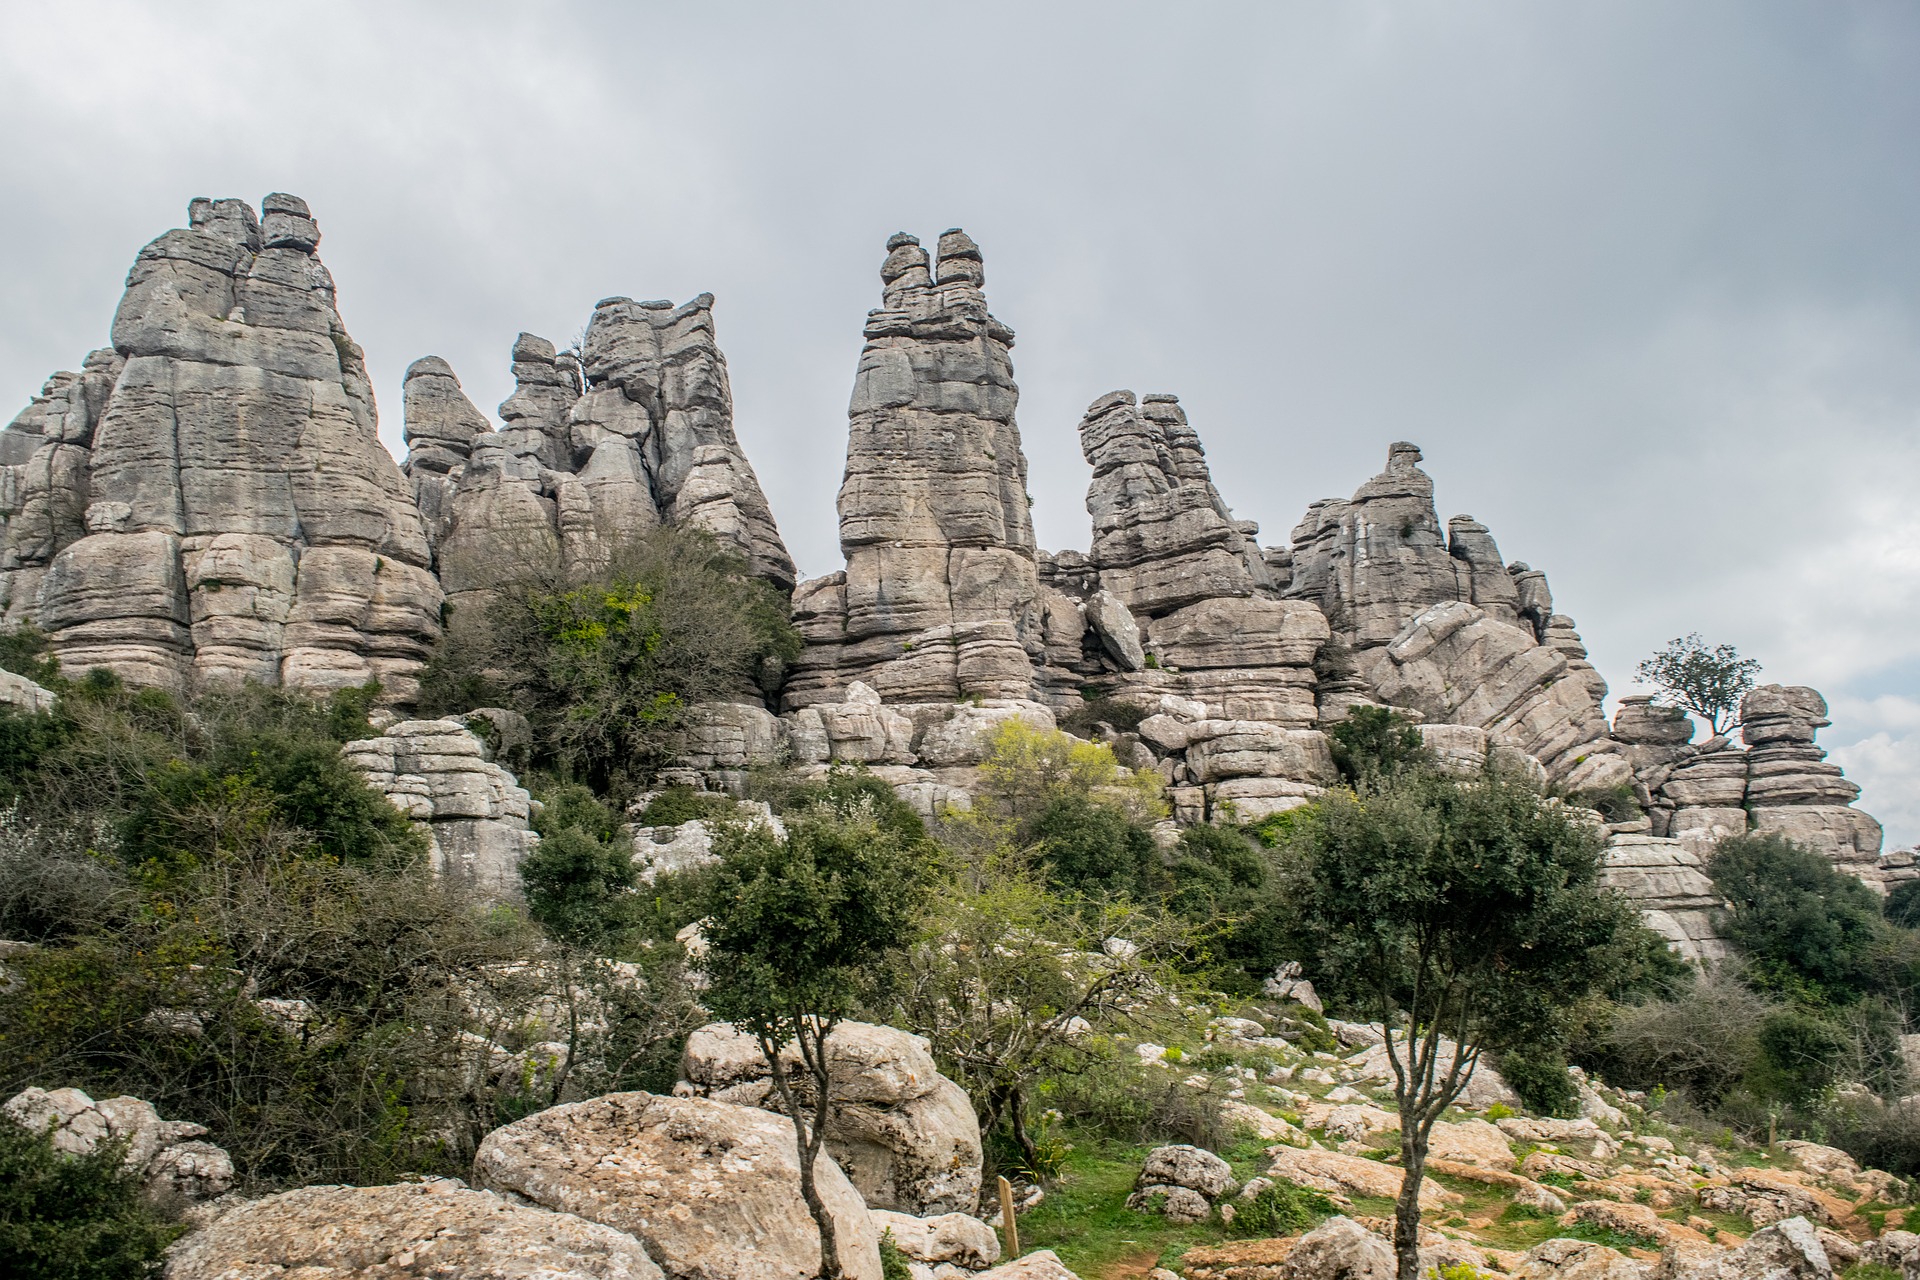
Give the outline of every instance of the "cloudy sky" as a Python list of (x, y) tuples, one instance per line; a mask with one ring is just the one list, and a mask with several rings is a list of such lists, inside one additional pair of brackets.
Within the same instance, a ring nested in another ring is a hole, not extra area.
[(984, 247), (992, 308), (1017, 331), (1021, 416), (1044, 544), (1083, 548), (1089, 538), (1075, 425), (1087, 402), (1118, 386), (1181, 395), (1229, 502), (1279, 542), (1313, 498), (1349, 492), (1379, 468), (1393, 439), (1422, 445), (1444, 517), (1465, 511), (1490, 524), (1506, 556), (1542, 567), (1619, 693), (1640, 656), (1694, 629), (1763, 660), (1766, 678), (1825, 690), (1836, 722), (1823, 737), (1900, 846), (1920, 838), (1920, 9), (1908, 3), (1377, 2), (833, 4), (443, 3), (0, 3), (0, 388), (16, 405), (104, 340), (125, 271), (140, 245), (183, 219), (189, 197), (295, 192), (313, 204), (348, 326), (367, 349), (396, 452), (402, 370), (423, 353), (447, 357), (483, 408), (509, 392), (508, 347), (522, 328), (565, 342), (604, 295), (683, 299), (711, 290), (744, 440), (805, 574), (839, 567), (834, 520), (848, 392), (888, 233), (964, 226)]

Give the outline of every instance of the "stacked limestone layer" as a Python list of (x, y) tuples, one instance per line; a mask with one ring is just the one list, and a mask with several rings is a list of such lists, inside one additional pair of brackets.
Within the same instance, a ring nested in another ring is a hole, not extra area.
[(933, 702), (972, 697), (1028, 699), (1034, 691), (1033, 657), (1041, 646), (1034, 543), (1010, 354), (1014, 334), (987, 311), (980, 249), (957, 228), (941, 235), (933, 261), (914, 236), (896, 233), (881, 271), (884, 305), (869, 315), (851, 402), (846, 470), (837, 505), (845, 571), (803, 583), (794, 595), (794, 618), (809, 646), (790, 676), (784, 698), (789, 708), (837, 700), (853, 680), (864, 681), (889, 702)]
[(380, 679), (390, 695), (406, 701), (438, 631), (441, 599), (422, 522), (400, 470), (377, 440), (374, 400), (362, 357), (335, 309), (334, 283), (315, 252), (320, 233), (303, 200), (275, 193), (256, 212), (241, 200), (193, 200), (188, 228), (169, 231), (139, 253), (112, 326), (113, 349), (90, 354), (79, 374), (55, 374), (37, 400), (0, 435), (0, 586), (8, 623), (36, 622), (70, 674), (103, 666), (136, 683), (181, 688), (202, 680), (254, 679), (328, 689)]
[(459, 720), (401, 721), (388, 727), (380, 737), (349, 742), (343, 749), (347, 761), (367, 775), (368, 785), (379, 791), (428, 834), (432, 869), (497, 899), (514, 899), (520, 896), (519, 864), (538, 840), (528, 825), (533, 803), (512, 773), (489, 759), (486, 745)]
[(537, 560), (580, 570), (604, 562), (611, 546), (666, 523), (704, 529), (738, 550), (754, 573), (790, 591), (795, 572), (756, 476), (735, 436), (727, 367), (715, 339), (711, 294), (682, 305), (611, 298), (597, 304), (576, 357), (538, 336), (521, 333), (511, 352), (517, 390), (498, 408), (504, 427), (497, 432), (465, 395), (451, 368), (438, 357), (424, 357), (408, 369), (405, 387), (406, 436), (410, 449), (406, 468), (434, 545), (441, 578), (452, 600), (498, 582), (502, 568)]
[(1730, 955), (1729, 944), (1717, 933), (1716, 917), (1726, 906), (1705, 871), (1702, 852), (1680, 840), (1633, 834), (1617, 834), (1610, 836), (1600, 881), (1624, 894), (1641, 912), (1647, 924), (1663, 936), (1681, 958), (1698, 963), (1714, 963)]
[(1202, 445), (1174, 396), (1115, 391), (1093, 402), (1080, 425), (1082, 450), (1094, 472), (1087, 499), (1095, 533), (1086, 557), (1065, 553), (1042, 561), (1045, 652), (1043, 683), (1056, 705), (1071, 705), (1083, 683), (1151, 708), (1169, 694), (1201, 701), (1222, 718), (1305, 728), (1318, 720), (1314, 659), (1330, 634), (1324, 615), (1311, 601), (1283, 600), (1257, 540), (1257, 524), (1236, 520), (1213, 484)]

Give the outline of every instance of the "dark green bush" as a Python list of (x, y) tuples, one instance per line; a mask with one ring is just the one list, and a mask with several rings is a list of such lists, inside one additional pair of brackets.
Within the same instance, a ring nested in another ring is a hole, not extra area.
[(1083, 691), (1083, 702), (1067, 713), (1060, 721), (1060, 728), (1079, 737), (1090, 737), (1098, 725), (1105, 724), (1120, 733), (1134, 732), (1149, 713), (1142, 707), (1094, 692)]
[(1883, 907), (1883, 913), (1886, 919), (1901, 927), (1911, 929), (1920, 928), (1920, 880), (1910, 880), (1897, 885), (1889, 892)]
[(1725, 924), (1726, 934), (1748, 960), (1754, 981), (1790, 996), (1841, 1004), (1853, 1002), (1878, 984), (1877, 960), (1888, 938), (1879, 898), (1855, 878), (1841, 874), (1824, 858), (1776, 834), (1733, 836), (1718, 844), (1707, 866), (1716, 888), (1733, 908)]
[(1409, 768), (1429, 764), (1433, 756), (1411, 720), (1387, 708), (1374, 706), (1357, 706), (1351, 709), (1347, 717), (1327, 728), (1334, 762), (1344, 780), (1352, 782), (1393, 776)]
[(591, 788), (579, 783), (552, 783), (529, 788), (543, 807), (532, 819), (533, 829), (544, 837), (569, 828), (579, 829), (592, 839), (603, 842), (612, 841), (621, 836), (621, 824), (614, 810), (595, 796)]
[(60, 679), (59, 662), (50, 654), (48, 637), (29, 621), (11, 630), (0, 631), (0, 669), (18, 674), (46, 687), (56, 687)]
[(545, 837), (521, 863), (520, 874), (524, 884), (529, 915), (558, 940), (575, 946), (604, 947), (633, 923), (636, 903), (633, 893), (635, 873), (630, 849), (623, 844), (602, 844), (580, 827), (569, 826)]
[(1143, 896), (1155, 886), (1158, 856), (1151, 834), (1115, 809), (1078, 796), (1064, 796), (1051, 802), (1032, 825), (1032, 836), (1050, 884), (1073, 893)]
[(125, 1143), (104, 1143), (89, 1155), (68, 1156), (54, 1150), (50, 1133), (35, 1133), (0, 1118), (0, 1274), (12, 1280), (130, 1280), (161, 1275), (166, 1247), (186, 1230), (145, 1196), (139, 1176), (124, 1169)]
[(1802, 1008), (1788, 1008), (1769, 1015), (1758, 1028), (1759, 1059), (1749, 1074), (1749, 1084), (1759, 1096), (1779, 1098), (1799, 1107), (1818, 1098), (1838, 1081), (1841, 1064), (1853, 1045), (1843, 1028)]
[(1545, 1046), (1530, 1046), (1523, 1050), (1513, 1050), (1501, 1055), (1497, 1064), (1501, 1075), (1519, 1096), (1530, 1112), (1544, 1116), (1568, 1117), (1574, 1115), (1578, 1095), (1563, 1054)]

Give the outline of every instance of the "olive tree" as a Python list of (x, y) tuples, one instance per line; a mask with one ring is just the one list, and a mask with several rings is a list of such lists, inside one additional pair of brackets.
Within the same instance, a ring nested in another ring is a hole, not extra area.
[[(803, 1197), (821, 1235), (821, 1274), (834, 1280), (843, 1275), (833, 1221), (816, 1184), (814, 1171), (835, 1106), (827, 1039), (884, 975), (888, 956), (906, 941), (916, 907), (913, 853), (899, 834), (878, 823), (872, 805), (853, 801), (842, 807), (805, 810), (790, 821), (784, 838), (762, 824), (725, 826), (715, 838), (720, 861), (703, 902), (709, 1006), (714, 1013), (756, 1039), (781, 1107), (794, 1123)], [(789, 1047), (799, 1059), (797, 1077)]]
[(1637, 666), (1637, 679), (1658, 689), (1657, 698), (1667, 705), (1680, 707), (1706, 722), (1713, 736), (1728, 734), (1737, 726), (1739, 706), (1743, 695), (1753, 688), (1761, 664), (1756, 660), (1741, 657), (1733, 645), (1708, 646), (1698, 632), (1670, 640), (1663, 648)]
[(1418, 1280), (1419, 1193), (1433, 1124), (1462, 1092), (1483, 1053), (1559, 1039), (1566, 1010), (1604, 984), (1623, 935), (1640, 927), (1631, 905), (1599, 884), (1603, 835), (1524, 781), (1489, 772), (1465, 782), (1416, 769), (1352, 790), (1334, 790), (1294, 830), (1293, 850), (1299, 856), (1303, 927), (1323, 968), (1384, 1024), (1400, 1122), (1403, 1180), (1393, 1233), (1400, 1280)]

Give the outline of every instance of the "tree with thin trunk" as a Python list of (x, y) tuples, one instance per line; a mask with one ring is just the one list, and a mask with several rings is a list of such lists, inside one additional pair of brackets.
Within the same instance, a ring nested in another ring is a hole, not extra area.
[(1400, 1120), (1403, 1179), (1393, 1230), (1399, 1280), (1419, 1280), (1419, 1198), (1433, 1125), (1462, 1093), (1486, 1052), (1561, 1041), (1565, 1014), (1579, 998), (1603, 985), (1623, 947), (1640, 944), (1638, 916), (1623, 898), (1599, 884), (1603, 834), (1526, 781), (1491, 771), (1465, 781), (1414, 768), (1330, 792), (1294, 830), (1303, 893), (1302, 922), (1328, 986), (1382, 1022)]
[(1706, 722), (1713, 736), (1729, 735), (1739, 724), (1739, 709), (1743, 696), (1754, 687), (1761, 664), (1756, 659), (1742, 658), (1733, 645), (1708, 646), (1698, 632), (1670, 640), (1661, 650), (1639, 663), (1636, 672), (1638, 680), (1657, 689), (1656, 699), (1666, 705), (1679, 707)]
[(781, 1107), (794, 1123), (799, 1159), (801, 1192), (820, 1233), (822, 1277), (835, 1280), (843, 1275), (834, 1222), (816, 1184), (815, 1166), (836, 1115), (830, 1039), (837, 1025), (887, 977), (887, 957), (907, 940), (917, 902), (912, 852), (897, 834), (880, 826), (871, 809), (854, 796), (845, 807), (818, 807), (790, 820), (784, 839), (763, 823), (725, 828), (715, 838), (721, 861), (703, 904), (709, 1008), (756, 1040)]

